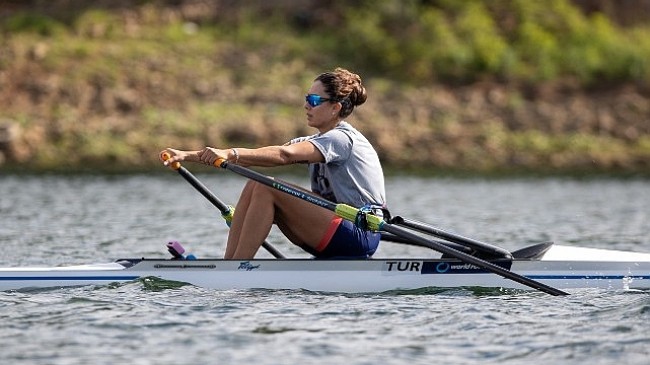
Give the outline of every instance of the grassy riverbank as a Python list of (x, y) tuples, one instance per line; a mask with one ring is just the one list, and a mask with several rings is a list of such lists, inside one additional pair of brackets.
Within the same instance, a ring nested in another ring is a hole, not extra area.
[(586, 15), (568, 1), (552, 1), (542, 7), (535, 2), (513, 1), (439, 1), (432, 5), (419, 2), (359, 2), (349, 6), (346, 2), (283, 1), (268, 5), (263, 2), (246, 1), (227, 5), (218, 1), (187, 1), (99, 2), (90, 7), (84, 2), (27, 3), (3, 14), (0, 60), (0, 148), (4, 169), (58, 170), (149, 169), (157, 165), (157, 151), (164, 147), (245, 146), (281, 143), (295, 136), (313, 133), (305, 125), (302, 98), (314, 75), (340, 65), (361, 73), (371, 96), (351, 121), (375, 143), (385, 164), (395, 168), (482, 173), (524, 171), (555, 173), (611, 173), (646, 174), (650, 169), (650, 56), (650, 29), (644, 23), (622, 26), (601, 14)]

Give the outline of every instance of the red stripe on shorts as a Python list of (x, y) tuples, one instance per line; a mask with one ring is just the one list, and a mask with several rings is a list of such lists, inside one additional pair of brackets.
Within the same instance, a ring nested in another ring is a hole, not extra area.
[(318, 252), (322, 252), (328, 245), (339, 226), (342, 221), (342, 217), (337, 217), (335, 216), (332, 220), (328, 228), (317, 247), (314, 248)]

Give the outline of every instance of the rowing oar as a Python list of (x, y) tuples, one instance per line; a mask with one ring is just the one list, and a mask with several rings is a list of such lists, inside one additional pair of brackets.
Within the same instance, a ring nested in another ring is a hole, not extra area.
[[(366, 214), (365, 218), (368, 228), (374, 231), (384, 231), (414, 242), (418, 242), (421, 245), (435, 250), (466, 263), (475, 265), (506, 278), (554, 296), (568, 295), (568, 293), (515, 273), (492, 263), (467, 254), (436, 241), (430, 240), (385, 221), (381, 218), (371, 214)], [(283, 183), (279, 181), (242, 166), (229, 163), (225, 160), (219, 159), (215, 162), (215, 166), (223, 168), (280, 191), (313, 204), (327, 209), (333, 212), (338, 216), (349, 221), (356, 222), (360, 209), (344, 204), (338, 204)]]
[[(234, 208), (225, 204), (191, 173), (178, 162), (176, 162), (171, 164), (171, 168), (175, 170), (200, 193), (213, 204), (216, 208), (220, 210), (222, 216), (225, 220), (228, 226), (231, 224), (234, 213)], [(286, 258), (283, 254), (268, 242), (264, 241), (262, 245), (268, 252), (276, 258)], [(164, 162), (172, 156), (165, 152), (160, 155)]]
[(400, 216), (395, 216), (390, 221), (391, 223), (409, 228), (423, 233), (427, 233), (440, 238), (459, 244), (496, 257), (511, 259), (512, 257), (511, 253), (503, 248), (480, 241), (445, 231), (427, 224), (404, 218)]
[[(429, 248), (429, 245), (422, 245), (421, 243), (417, 242), (410, 241), (400, 236), (395, 235), (390, 233), (382, 232), (381, 235), (381, 241), (392, 242), (420, 247)], [(443, 241), (436, 241), (447, 246), (449, 246), (457, 250), (470, 254), (475, 251), (468, 247), (467, 246), (451, 242)], [(393, 222), (389, 220), (389, 223), (395, 223)]]

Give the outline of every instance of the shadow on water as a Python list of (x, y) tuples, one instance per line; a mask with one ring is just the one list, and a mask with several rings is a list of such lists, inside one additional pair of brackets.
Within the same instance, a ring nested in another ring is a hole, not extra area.
[(180, 289), (186, 286), (191, 286), (191, 284), (185, 282), (161, 279), (156, 277), (144, 277), (136, 280), (141, 283), (143, 291), (154, 292), (160, 292), (168, 290)]

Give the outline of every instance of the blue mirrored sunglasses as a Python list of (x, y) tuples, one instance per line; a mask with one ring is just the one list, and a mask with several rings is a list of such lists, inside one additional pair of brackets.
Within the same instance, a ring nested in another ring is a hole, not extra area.
[(307, 94), (305, 98), (306, 101), (310, 106), (315, 107), (321, 104), (325, 101), (329, 101), (332, 99), (328, 98), (324, 98), (319, 95), (315, 94)]

